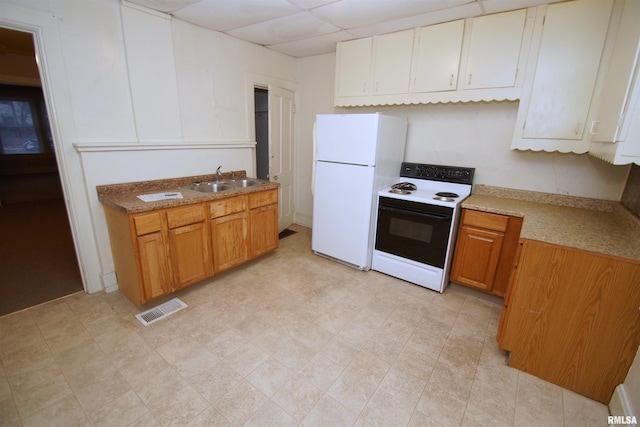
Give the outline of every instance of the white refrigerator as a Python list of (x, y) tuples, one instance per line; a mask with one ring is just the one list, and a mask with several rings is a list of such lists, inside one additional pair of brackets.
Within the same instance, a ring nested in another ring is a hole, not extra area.
[(378, 191), (398, 181), (406, 144), (407, 119), (375, 113), (369, 114), (323, 114), (316, 115), (313, 192), (312, 249), (315, 253), (365, 271), (370, 269), (375, 236), (376, 199)]

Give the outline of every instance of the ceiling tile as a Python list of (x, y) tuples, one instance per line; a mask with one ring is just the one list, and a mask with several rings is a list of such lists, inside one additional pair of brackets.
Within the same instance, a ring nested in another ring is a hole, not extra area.
[(309, 10), (317, 7), (336, 2), (341, 0), (288, 0), (292, 3), (305, 10)]
[(191, 4), (202, 1), (203, 0), (135, 0), (134, 3), (155, 10), (167, 13), (183, 8)]
[(347, 30), (357, 38), (366, 37), (400, 31), (406, 29), (417, 28), (421, 27), (480, 15), (482, 12), (478, 4), (475, 2), (448, 9), (412, 16), (391, 21), (384, 22)]
[(553, 3), (562, 1), (566, 0), (479, 0), (482, 6), (487, 14), (495, 13), (512, 10), (526, 8), (540, 5)]
[(344, 31), (340, 31), (338, 32), (301, 40), (267, 46), (268, 48), (293, 57), (304, 57), (325, 54), (335, 52), (336, 48), (336, 43), (354, 38), (352, 35)]
[(344, 29), (360, 27), (410, 16), (434, 11), (467, 3), (475, 2), (475, 0), (405, 0), (383, 1), (344, 0), (319, 7), (313, 10), (312, 13), (323, 18)]
[(336, 42), (400, 31), (460, 19), (557, 2), (566, 0), (122, 0), (166, 13), (170, 12), (177, 19), (225, 33), (231, 36), (255, 43), (295, 57), (303, 57), (335, 51)]
[(309, 14), (303, 13), (298, 14), (276, 19), (233, 30), (226, 33), (229, 35), (263, 45), (268, 45), (288, 42), (339, 31), (340, 29), (317, 18)]
[(219, 31), (226, 31), (247, 26), (265, 21), (290, 15), (300, 12), (298, 7), (285, 0), (204, 0), (177, 11), (173, 15), (180, 19)]

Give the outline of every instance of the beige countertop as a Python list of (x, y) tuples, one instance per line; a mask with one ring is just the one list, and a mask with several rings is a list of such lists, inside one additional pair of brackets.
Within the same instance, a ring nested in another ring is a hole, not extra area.
[(536, 240), (640, 261), (640, 219), (619, 203), (608, 201), (521, 191), (514, 191), (492, 187), (476, 186), (473, 194), (462, 203), (463, 208), (500, 214), (523, 217), (523, 224), (521, 232), (521, 238)]
[[(264, 184), (248, 187), (240, 187), (236, 189), (215, 193), (206, 193), (184, 188), (192, 185), (195, 181), (206, 182), (216, 182), (215, 174), (203, 175), (168, 179), (97, 186), (96, 188), (100, 202), (128, 213), (136, 213), (221, 199), (238, 195), (279, 188), (280, 184), (251, 178), (253, 180), (260, 181)], [(173, 199), (151, 202), (145, 202), (137, 198), (138, 195), (152, 194), (161, 192), (181, 192), (183, 199)], [(235, 176), (236, 180), (246, 179), (246, 171), (236, 171)], [(231, 172), (221, 174), (220, 181), (227, 181), (231, 179)]]

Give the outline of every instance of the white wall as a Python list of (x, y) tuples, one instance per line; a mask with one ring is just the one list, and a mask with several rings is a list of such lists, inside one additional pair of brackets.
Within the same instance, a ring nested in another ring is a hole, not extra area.
[[(407, 117), (409, 122), (405, 160), (413, 162), (466, 166), (477, 168), (473, 183), (511, 188), (619, 201), (629, 172), (629, 166), (614, 166), (587, 155), (583, 155), (509, 150), (519, 103), (509, 102), (439, 104), (412, 106), (386, 106), (359, 108), (333, 108), (335, 54), (300, 59), (298, 63), (300, 90), (298, 167), (298, 171), (310, 171), (312, 160), (311, 138), (314, 114), (332, 112), (350, 113), (367, 112), (376, 112)], [(300, 172), (298, 178), (297, 218), (308, 218), (312, 212), (312, 199), (308, 191), (311, 185), (310, 173)]]
[[(0, 0), (0, 26), (36, 33), (36, 46), (39, 51), (44, 90), (51, 116), (57, 156), (85, 288), (89, 293), (113, 287), (113, 265), (102, 207), (96, 196), (95, 185), (212, 173), (219, 164), (225, 171), (236, 169), (254, 170), (253, 149), (253, 83), (294, 82), (296, 78), (295, 59), (206, 29), (122, 6), (118, 0), (50, 0)], [(151, 49), (159, 53), (138, 61), (126, 54)], [(169, 85), (155, 92), (149, 83), (154, 81)]]
[(621, 384), (616, 388), (609, 404), (610, 412), (612, 415), (633, 416), (640, 419), (640, 347), (630, 368), (623, 384)]
[(300, 84), (298, 92), (298, 102), (296, 114), (297, 125), (296, 140), (296, 192), (295, 196), (296, 210), (293, 222), (311, 227), (312, 223), (312, 196), (311, 192), (313, 147), (313, 127), (316, 114), (323, 114), (336, 112), (333, 106), (333, 89), (335, 61), (335, 53), (299, 59), (297, 65), (297, 72)]

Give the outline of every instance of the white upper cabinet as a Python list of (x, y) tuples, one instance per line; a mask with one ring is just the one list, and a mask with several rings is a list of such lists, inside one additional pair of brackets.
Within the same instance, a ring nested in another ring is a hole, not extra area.
[[(388, 105), (470, 101), (519, 100), (522, 83), (518, 70), (526, 65), (536, 8), (521, 10), (456, 21), (374, 37), (371, 51), (370, 47), (371, 38), (338, 43), (336, 63), (336, 88), (334, 106)], [(461, 74), (462, 64), (468, 72)]]
[(577, 0), (540, 7), (536, 31), (539, 31), (539, 48), (536, 61), (532, 64), (533, 69), (528, 70), (517, 118), (512, 148), (582, 153), (588, 150), (588, 139), (585, 131), (609, 23), (613, 0)]
[(515, 84), (527, 13), (525, 9), (515, 11), (484, 16), (475, 18), (471, 21), (470, 39), (464, 83), (464, 89), (473, 89), (511, 87)]
[(414, 30), (404, 31), (375, 37), (373, 41), (373, 47), (374, 53), (373, 62), (374, 84), (373, 95), (390, 94), (406, 94), (409, 90), (409, 83), (413, 46)]
[[(615, 18), (612, 23), (612, 32), (615, 32), (615, 41), (602, 87), (600, 100), (595, 118), (590, 125), (592, 135), (588, 153), (614, 164), (640, 163), (640, 83), (638, 79), (638, 63), (640, 55), (640, 2), (636, 0), (628, 0), (622, 4), (617, 3), (613, 13)], [(614, 28), (614, 22), (619, 24)]]
[(447, 91), (456, 90), (458, 79), (465, 20), (459, 20), (416, 29), (413, 58), (412, 78), (411, 79), (413, 93)]
[(360, 97), (370, 94), (370, 73), (372, 54), (372, 37), (367, 38), (338, 43), (336, 53), (336, 68), (335, 97)]

